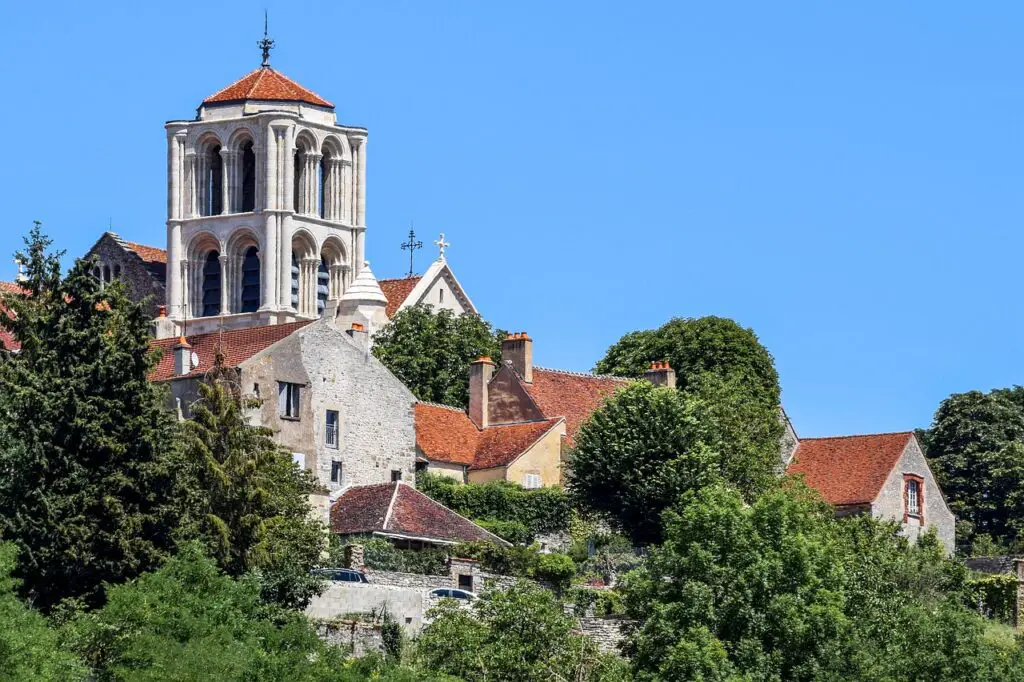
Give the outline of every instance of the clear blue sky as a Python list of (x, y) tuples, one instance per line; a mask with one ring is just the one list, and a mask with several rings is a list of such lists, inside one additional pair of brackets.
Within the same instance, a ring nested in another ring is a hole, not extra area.
[[(449, 260), (480, 311), (497, 325), (533, 335), (537, 364), (585, 371), (625, 331), (656, 326), (673, 316), (721, 315), (753, 328), (776, 358), (786, 406), (801, 436), (896, 430), (928, 425), (937, 403), (951, 392), (1024, 383), (1021, 256), (1022, 250), (1024, 4), (928, 3), (416, 2), (269, 2), (274, 67), (336, 103), (340, 121), (369, 127), (368, 256), (378, 277), (400, 275), (406, 263), (398, 247), (413, 219), (424, 243), (443, 230), (452, 243)], [(163, 246), (165, 210), (165, 120), (190, 117), (201, 100), (258, 65), (263, 4), (238, 2), (176, 7), (165, 3), (8, 3), (0, 14), (0, 129), (4, 130), (0, 193), (7, 223), (0, 236), (0, 279), (14, 276), (9, 257), (34, 218), (72, 255), (81, 255), (109, 224), (126, 238)], [(421, 251), (418, 269), (423, 270), (435, 252)]]

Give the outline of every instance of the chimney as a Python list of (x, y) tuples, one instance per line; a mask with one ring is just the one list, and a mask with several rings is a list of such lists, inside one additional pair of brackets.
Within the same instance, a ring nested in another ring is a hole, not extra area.
[(488, 426), (488, 384), (492, 376), (495, 365), (490, 357), (483, 356), (471, 364), (469, 375), (469, 417), (477, 427), (483, 429)]
[(645, 372), (644, 376), (648, 381), (657, 386), (662, 386), (672, 388), (676, 388), (676, 374), (674, 369), (672, 369), (667, 361), (656, 361), (651, 363), (651, 367)]
[(184, 376), (190, 373), (192, 368), (191, 357), (192, 347), (188, 343), (184, 336), (179, 336), (177, 344), (173, 347), (174, 361), (174, 370), (175, 376)]
[(508, 364), (528, 383), (532, 383), (533, 373), (532, 340), (525, 332), (521, 332), (508, 335), (502, 343), (502, 361)]

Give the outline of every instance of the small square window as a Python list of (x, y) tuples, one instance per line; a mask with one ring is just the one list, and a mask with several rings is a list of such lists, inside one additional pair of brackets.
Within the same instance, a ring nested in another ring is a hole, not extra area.
[(282, 418), (297, 420), (300, 418), (300, 406), (301, 384), (285, 382), (279, 382), (279, 414)]
[(331, 465), (331, 482), (338, 483), (342, 483), (343, 477), (343, 472), (342, 463), (336, 460), (332, 460)]
[(391, 482), (397, 482), (402, 480), (402, 470), (391, 470)]
[(325, 422), (325, 447), (337, 449), (339, 446), (339, 413), (335, 410), (327, 410)]

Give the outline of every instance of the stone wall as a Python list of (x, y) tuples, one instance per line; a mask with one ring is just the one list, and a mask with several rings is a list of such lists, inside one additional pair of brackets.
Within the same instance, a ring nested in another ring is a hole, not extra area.
[(380, 625), (356, 620), (337, 619), (339, 620), (313, 620), (314, 627), (319, 637), (329, 644), (348, 648), (356, 658), (371, 653), (383, 653), (383, 643)]
[(619, 653), (619, 645), (624, 640), (629, 629), (636, 622), (625, 618), (617, 617), (584, 617), (579, 619), (579, 626), (577, 631), (581, 634), (594, 640), (601, 651)]

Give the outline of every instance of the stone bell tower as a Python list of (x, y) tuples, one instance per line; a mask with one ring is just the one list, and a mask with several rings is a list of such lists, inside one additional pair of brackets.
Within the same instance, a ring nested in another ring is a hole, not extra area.
[(274, 42), (265, 36), (260, 43), (263, 59), (260, 67), (202, 101), (195, 119), (168, 121), (167, 320), (158, 325), (158, 337), (177, 335), (186, 320), (189, 333), (274, 324), (318, 317), (327, 309), (335, 309), (364, 261), (367, 129), (337, 124), (335, 105), (271, 68), (269, 55)]

